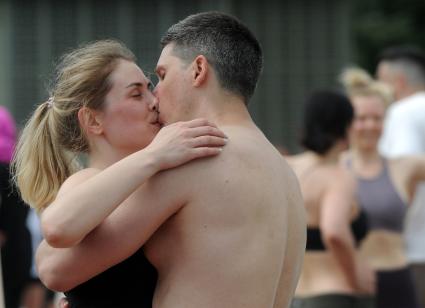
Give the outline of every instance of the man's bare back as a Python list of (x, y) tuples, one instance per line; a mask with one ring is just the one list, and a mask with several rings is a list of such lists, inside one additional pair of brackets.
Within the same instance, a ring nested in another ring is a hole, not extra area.
[(198, 161), (158, 176), (147, 185), (147, 190), (154, 194), (166, 190), (173, 201), (176, 195), (185, 196), (178, 201), (186, 205), (166, 222), (154, 235), (145, 246), (146, 255), (158, 270), (159, 276), (153, 307), (206, 307), (254, 307), (287, 307), (295, 289), (305, 247), (305, 232), (304, 211), (299, 187), (294, 175), (278, 152), (255, 126), (245, 125), (221, 127), (230, 140), (222, 154), (217, 158)]

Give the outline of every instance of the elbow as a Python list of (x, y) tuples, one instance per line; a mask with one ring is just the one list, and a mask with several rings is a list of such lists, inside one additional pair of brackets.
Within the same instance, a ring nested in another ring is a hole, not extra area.
[(48, 262), (37, 262), (37, 270), (39, 277), (42, 282), (48, 289), (59, 292), (66, 292), (73, 287), (67, 282), (66, 275), (61, 275), (58, 269), (55, 268), (52, 264), (48, 264)]
[(55, 248), (65, 248), (75, 246), (80, 241), (76, 239), (71, 235), (66, 232), (67, 228), (66, 226), (62, 226), (59, 224), (49, 223), (42, 219), (42, 230), (43, 236), (49, 245)]
[(322, 234), (323, 238), (323, 241), (326, 247), (333, 248), (337, 248), (343, 246), (346, 242), (346, 241), (343, 234), (340, 233), (342, 232), (338, 232), (335, 230), (327, 230)]

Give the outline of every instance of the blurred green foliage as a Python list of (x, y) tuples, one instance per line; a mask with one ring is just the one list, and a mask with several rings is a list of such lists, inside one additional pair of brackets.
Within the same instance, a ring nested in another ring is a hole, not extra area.
[(425, 0), (353, 0), (353, 41), (355, 48), (355, 61), (359, 66), (363, 67), (374, 74), (378, 58), (381, 51), (385, 48), (394, 45), (415, 45), (425, 50)]

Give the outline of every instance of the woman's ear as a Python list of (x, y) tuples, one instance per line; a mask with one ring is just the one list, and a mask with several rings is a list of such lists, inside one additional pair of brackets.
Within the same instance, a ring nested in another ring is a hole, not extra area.
[(196, 88), (197, 87), (201, 86), (207, 80), (208, 74), (209, 65), (208, 61), (205, 56), (201, 55), (198, 55), (193, 62), (193, 70), (192, 74), (193, 80), (193, 84)]
[(103, 123), (101, 113), (95, 110), (91, 109), (87, 107), (82, 107), (78, 112), (78, 118), (80, 125), (87, 134), (90, 134), (99, 135), (103, 133)]

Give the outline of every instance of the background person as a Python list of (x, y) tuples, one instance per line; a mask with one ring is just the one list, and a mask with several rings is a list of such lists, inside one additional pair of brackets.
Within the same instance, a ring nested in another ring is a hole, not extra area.
[(381, 136), (386, 107), (392, 102), (392, 97), (389, 87), (382, 83), (375, 81), (363, 70), (351, 68), (344, 71), (342, 79), (355, 111), (355, 117), (350, 134), (350, 149), (344, 158), (344, 165), (355, 175), (357, 182), (357, 197), (360, 205), (366, 213), (370, 223), (370, 232), (362, 245), (362, 252), (377, 274), (377, 283), (376, 300), (378, 308), (387, 308), (419, 307), (412, 276), (407, 261), (402, 235), (405, 217), (408, 209), (407, 205), (412, 201), (417, 183), (425, 178), (425, 156), (409, 157), (404, 156), (396, 159), (387, 159), (381, 156), (378, 151), (378, 142)]
[(40, 280), (36, 267), (35, 260), (36, 250), (43, 238), (40, 223), (40, 219), (34, 208), (30, 208), (26, 220), (26, 226), (30, 233), (32, 252), (31, 266), (29, 275), (29, 279), (22, 296), (22, 306), (26, 308), (54, 308), (54, 301), (55, 293), (44, 286)]
[(29, 272), (31, 261), (31, 246), (29, 233), (26, 227), (26, 220), (28, 209), (27, 205), (20, 198), (16, 188), (10, 181), (11, 176), (9, 164), (15, 147), (16, 137), (16, 126), (13, 118), (5, 107), (0, 106), (0, 212), (0, 233), (1, 259), (5, 304), (7, 308), (16, 308), (20, 306), (21, 302), (22, 293), (29, 277)]
[(358, 205), (355, 196), (355, 183), (352, 177), (339, 163), (339, 157), (348, 147), (348, 131), (353, 118), (353, 109), (347, 97), (332, 91), (317, 91), (309, 96), (305, 105), (302, 138), (302, 144), (307, 150), (295, 156), (288, 157), (288, 161), (295, 171), (299, 179), (307, 213), (307, 245), (300, 279), (292, 305), (293, 308), (300, 307), (317, 308), (374, 307), (372, 295), (374, 291), (374, 276), (372, 272), (358, 254), (357, 247), (367, 233), (367, 221), (364, 213)]
[[(396, 101), (389, 108), (385, 118), (383, 134), (379, 146), (380, 152), (384, 157), (393, 158), (409, 155), (419, 155), (425, 153), (425, 56), (424, 52), (414, 47), (404, 46), (394, 46), (383, 51), (377, 68), (378, 79), (391, 87), (394, 93)], [(408, 214), (405, 226), (405, 237), (407, 248), (407, 257), (412, 268), (422, 308), (425, 308), (425, 240), (424, 236), (425, 232), (425, 184), (421, 183), (416, 189), (417, 191)]]

